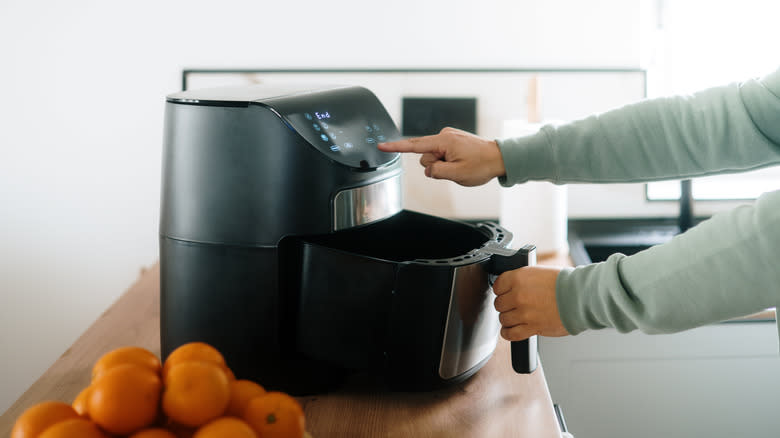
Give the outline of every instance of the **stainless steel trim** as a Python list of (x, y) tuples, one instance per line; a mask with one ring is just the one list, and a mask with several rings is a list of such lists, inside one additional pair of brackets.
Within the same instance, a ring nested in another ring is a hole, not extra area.
[(333, 231), (344, 229), (373, 222), (393, 215), (402, 210), (401, 173), (376, 183), (345, 190), (337, 193), (333, 200), (333, 210), (334, 214)]
[(500, 329), (498, 314), (494, 307), (492, 290), (488, 283), (488, 276), (481, 264), (475, 263), (455, 268), (453, 275), (451, 294), (440, 359), (439, 374), (442, 379), (450, 379), (464, 373), (491, 355), (495, 349)]

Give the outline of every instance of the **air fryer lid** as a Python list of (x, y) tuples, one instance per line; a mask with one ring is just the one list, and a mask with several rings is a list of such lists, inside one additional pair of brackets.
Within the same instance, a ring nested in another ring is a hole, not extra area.
[(278, 115), (295, 131), (314, 147), (336, 163), (364, 170), (372, 170), (389, 165), (398, 160), (400, 154), (383, 152), (376, 148), (377, 143), (400, 139), (400, 134), (390, 116), (374, 94), (366, 88), (354, 86), (285, 87), (277, 85), (257, 84), (252, 86), (224, 87), (185, 91), (168, 96), (169, 102), (191, 105), (239, 107), (257, 105), (268, 108)]

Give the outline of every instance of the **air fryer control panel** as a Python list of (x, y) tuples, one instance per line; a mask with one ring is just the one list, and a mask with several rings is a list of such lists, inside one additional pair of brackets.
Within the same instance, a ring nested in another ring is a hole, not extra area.
[(400, 135), (394, 123), (376, 97), (368, 90), (358, 87), (352, 87), (298, 94), (278, 99), (273, 98), (261, 101), (282, 115), (290, 126), (318, 150), (334, 161), (357, 169), (370, 170), (387, 165), (398, 159), (398, 154), (379, 151), (376, 147), (378, 143), (400, 139)]

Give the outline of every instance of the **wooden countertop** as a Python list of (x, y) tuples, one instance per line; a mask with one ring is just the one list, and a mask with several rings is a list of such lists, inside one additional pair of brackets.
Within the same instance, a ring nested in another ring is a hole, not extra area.
[[(557, 421), (541, 365), (531, 375), (517, 375), (511, 368), (508, 342), (500, 339), (493, 357), (475, 376), (463, 383), (443, 390), (423, 393), (392, 393), (368, 391), (362, 382), (351, 382), (337, 392), (300, 398), (306, 415), (307, 429), (314, 438), (383, 436), (390, 437), (528, 437), (538, 438), (560, 437)], [(159, 324), (159, 264), (142, 271), (136, 283), (105, 311), (81, 337), (0, 417), (0, 437), (9, 436), (15, 419), (29, 406), (45, 400), (72, 401), (81, 389), (89, 383), (91, 366), (103, 353), (126, 344), (144, 347), (160, 355)], [(542, 261), (551, 264), (564, 264), (568, 260), (559, 255)]]

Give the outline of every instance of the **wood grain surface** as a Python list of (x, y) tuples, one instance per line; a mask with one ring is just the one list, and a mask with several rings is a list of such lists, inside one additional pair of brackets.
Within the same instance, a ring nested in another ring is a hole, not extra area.
[[(378, 385), (364, 377), (356, 377), (337, 392), (299, 398), (306, 413), (307, 429), (314, 438), (333, 437), (522, 437), (544, 438), (560, 436), (551, 400), (541, 366), (531, 375), (516, 375), (511, 368), (508, 342), (500, 339), (495, 353), (483, 369), (466, 382), (441, 390), (422, 393), (403, 393), (380, 391)], [(28, 407), (45, 400), (72, 401), (81, 389), (88, 384), (92, 364), (104, 353), (114, 348), (126, 345), (142, 346), (160, 355), (159, 324), (159, 264), (142, 271), (136, 283), (100, 316), (92, 325), (0, 418), (0, 437), (8, 437), (15, 419)]]

